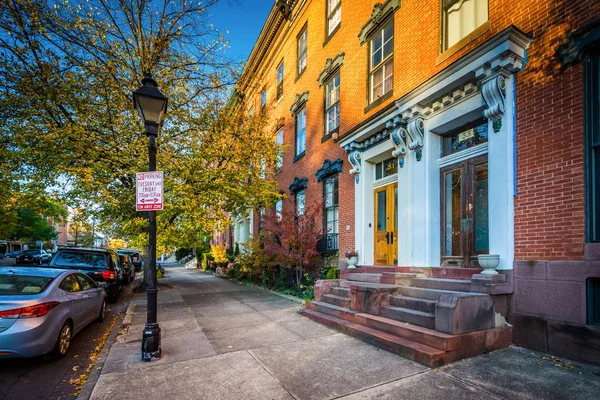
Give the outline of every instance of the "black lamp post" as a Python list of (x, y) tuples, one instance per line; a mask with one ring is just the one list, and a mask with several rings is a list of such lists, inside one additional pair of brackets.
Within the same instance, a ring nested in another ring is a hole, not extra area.
[[(149, 249), (147, 299), (147, 321), (143, 332), (142, 347), (142, 359), (146, 361), (161, 357), (161, 346), (160, 329), (157, 319), (157, 292), (156, 269), (156, 211), (148, 211), (149, 227)], [(167, 108), (168, 99), (157, 89), (157, 84), (148, 73), (141, 82), (143, 86), (133, 93), (134, 106), (142, 118), (145, 128), (145, 132), (148, 138), (149, 166), (149, 172), (156, 171), (156, 141), (160, 124)]]

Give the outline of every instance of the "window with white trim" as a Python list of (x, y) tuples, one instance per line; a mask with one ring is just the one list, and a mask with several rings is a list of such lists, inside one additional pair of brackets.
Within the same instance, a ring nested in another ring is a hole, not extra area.
[(338, 175), (336, 174), (325, 179), (324, 184), (324, 215), (325, 219), (324, 228), (324, 234), (339, 234), (339, 217), (338, 194)]
[(393, 50), (394, 46), (393, 29), (393, 19), (386, 26), (375, 34), (370, 41), (370, 58), (369, 62), (370, 68), (370, 102), (373, 102), (393, 89)]
[(306, 148), (306, 107), (303, 107), (302, 110), (297, 113), (296, 118), (296, 147), (295, 152), (296, 156), (300, 156), (305, 152)]
[(278, 67), (277, 70), (277, 99), (280, 99), (283, 94), (283, 87), (284, 67), (284, 62), (282, 61)]
[(305, 27), (298, 37), (297, 41), (297, 45), (298, 75), (299, 75), (306, 69), (307, 63), (307, 28)]
[(278, 200), (275, 204), (275, 215), (277, 220), (280, 221), (281, 221), (282, 217), (282, 200)]
[(282, 168), (283, 164), (283, 149), (282, 151), (281, 147), (283, 144), (283, 128), (281, 128), (277, 133), (276, 142), (277, 147), (278, 145), (279, 151), (278, 155), (277, 166), (276, 164), (278, 170)]
[(489, 9), (488, 0), (442, 0), (442, 50), (446, 50), (464, 38), (487, 21)]
[(326, 85), (325, 107), (326, 109), (326, 124), (325, 135), (329, 135), (339, 130), (340, 102), (340, 73), (338, 72)]
[(305, 190), (303, 189), (299, 191), (295, 194), (296, 215), (297, 217), (304, 216), (305, 210)]
[(341, 0), (327, 0), (327, 19), (328, 35), (331, 35), (336, 28), (338, 27), (341, 22)]

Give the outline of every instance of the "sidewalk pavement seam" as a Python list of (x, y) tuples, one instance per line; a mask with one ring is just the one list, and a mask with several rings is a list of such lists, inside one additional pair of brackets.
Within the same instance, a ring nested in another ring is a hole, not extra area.
[[(208, 342), (215, 353), (215, 355), (221, 354), (215, 349), (215, 348), (213, 344), (208, 338), (206, 335), (206, 331), (205, 333), (202, 329), (202, 327), (200, 327), (200, 332), (204, 333), (205, 336)], [(176, 286), (177, 290), (182, 298), (183, 303), (186, 305), (184, 306), (191, 309), (189, 310), (192, 310), (192, 314), (194, 314), (194, 313), (189, 304), (183, 299), (183, 296), (179, 289)], [(198, 318), (194, 316), (195, 321)], [(212, 357), (214, 356), (210, 356), (208, 357)]]
[[(478, 390), (485, 393), (493, 398), (498, 399), (504, 399), (504, 397), (500, 397), (497, 395), (486, 390), (482, 387), (476, 385), (471, 382), (449, 374), (444, 371), (440, 371), (436, 372), (439, 373), (445, 375), (445, 376), (463, 384), (469, 386)], [(463, 360), (459, 360), (458, 362), (462, 361)]]
[(402, 377), (398, 379), (392, 379), (392, 380), (377, 384), (352, 392), (347, 393), (330, 399), (328, 400), (334, 400), (346, 397), (373, 389), (379, 387), (411, 378), (418, 375), (427, 373), (431, 371), (431, 368), (426, 370), (420, 371), (410, 375)]
[(284, 385), (260, 360), (252, 353), (251, 349), (246, 349), (245, 351), (263, 368), (266, 372), (276, 380), (279, 384), (293, 399), (298, 400)]

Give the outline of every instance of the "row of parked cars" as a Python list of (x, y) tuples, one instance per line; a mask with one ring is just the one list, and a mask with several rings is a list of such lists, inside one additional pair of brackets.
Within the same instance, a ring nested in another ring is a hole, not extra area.
[[(101, 249), (77, 248), (61, 248), (51, 258), (41, 262), (42, 266), (20, 266), (0, 267), (0, 358), (29, 357), (44, 355), (49, 358), (59, 358), (67, 353), (71, 340), (78, 332), (94, 320), (102, 321), (106, 314), (107, 302), (115, 302), (123, 286), (129, 283), (135, 277), (135, 271), (141, 269), (141, 259), (135, 264), (131, 252), (113, 252)], [(43, 255), (39, 249), (38, 257), (21, 257), (17, 264), (41, 264), (38, 260)]]

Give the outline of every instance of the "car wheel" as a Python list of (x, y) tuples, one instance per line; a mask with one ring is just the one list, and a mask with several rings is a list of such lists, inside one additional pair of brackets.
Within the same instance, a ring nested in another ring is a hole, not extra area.
[(65, 322), (60, 331), (58, 339), (52, 351), (46, 358), (50, 360), (55, 360), (63, 357), (68, 351), (71, 342), (72, 336), (72, 328), (71, 324), (68, 320), (67, 322)]
[(107, 305), (106, 300), (103, 300), (101, 308), (99, 315), (97, 319), (97, 322), (102, 322), (105, 318), (106, 317)]

